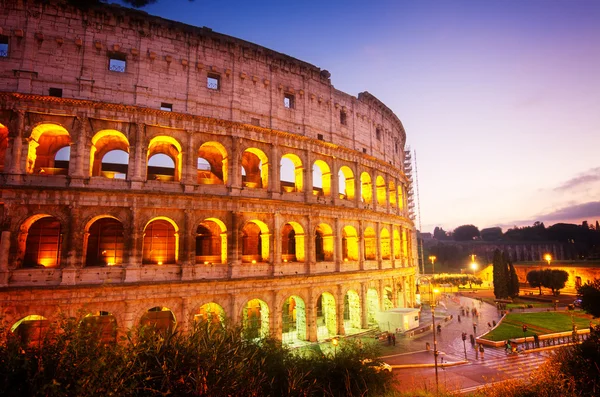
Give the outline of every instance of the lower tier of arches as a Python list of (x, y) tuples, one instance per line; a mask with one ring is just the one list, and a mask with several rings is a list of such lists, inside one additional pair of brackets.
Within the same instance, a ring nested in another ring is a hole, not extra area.
[(39, 343), (45, 333), (52, 329), (51, 324), (66, 316), (80, 319), (80, 326), (96, 329), (98, 337), (107, 342), (115, 342), (119, 334), (137, 326), (150, 326), (159, 331), (174, 328), (187, 333), (197, 322), (206, 321), (215, 326), (242, 326), (245, 337), (254, 338), (270, 335), (290, 345), (325, 340), (340, 335), (350, 335), (378, 326), (377, 319), (379, 313), (397, 307), (415, 307), (415, 274), (413, 269), (365, 272), (339, 276), (286, 277), (275, 279), (255, 279), (242, 281), (177, 283), (94, 287), (69, 287), (25, 289), (13, 288), (0, 292), (2, 322), (8, 331), (30, 344)]

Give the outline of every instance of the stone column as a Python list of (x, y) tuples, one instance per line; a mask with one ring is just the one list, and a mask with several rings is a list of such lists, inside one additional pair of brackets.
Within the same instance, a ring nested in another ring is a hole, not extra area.
[[(9, 144), (6, 155), (6, 159), (10, 161), (5, 168), (6, 172), (13, 175), (25, 173), (24, 171), (26, 164), (23, 163), (27, 161), (27, 148), (23, 148), (23, 143), (25, 131), (24, 120), (24, 112), (19, 110), (20, 111), (16, 111), (16, 117), (14, 121), (8, 125), (9, 133)], [(23, 153), (24, 157), (25, 161), (23, 161)], [(10, 156), (8, 152), (8, 151), (10, 151)]]
[(231, 212), (231, 224), (229, 229), (228, 227), (228, 234), (229, 240), (227, 245), (228, 271), (228, 278), (232, 278), (235, 267), (236, 269), (240, 264), (241, 259), (240, 254), (241, 247), (240, 246), (240, 232), (238, 223), (241, 216), (238, 212)]
[(338, 217), (336, 217), (334, 223), (334, 229), (335, 227), (334, 234), (335, 234), (334, 239), (334, 251), (335, 271), (340, 273), (341, 269), (343, 260), (342, 255), (342, 234), (341, 230), (340, 221)]
[(367, 290), (367, 284), (361, 281), (360, 286), (361, 311), (361, 328), (366, 329), (368, 328), (368, 313)]
[(359, 260), (359, 269), (364, 271), (365, 267), (365, 260), (364, 233), (364, 222), (363, 220), (359, 220), (358, 240)]
[(129, 167), (133, 169), (128, 170), (128, 178), (135, 182), (140, 182), (145, 179), (146, 173), (144, 170), (144, 166), (147, 161), (147, 147), (144, 151), (145, 131), (145, 124), (141, 123), (137, 123), (135, 126), (135, 147), (133, 151), (134, 157), (129, 159)]
[(307, 215), (307, 230), (305, 234), (306, 236), (305, 240), (306, 250), (305, 254), (306, 260), (306, 274), (312, 274), (312, 268), (316, 262), (315, 245), (315, 236), (314, 227), (311, 219), (311, 215)]
[(194, 246), (195, 240), (192, 234), (195, 232), (193, 216), (194, 215), (193, 210), (187, 208), (184, 212), (184, 227), (180, 234), (182, 239), (181, 250), (181, 274), (182, 280), (187, 280), (194, 279), (195, 273), (195, 251)]
[[(89, 176), (89, 170), (84, 170), (84, 165), (86, 152), (90, 154), (91, 145), (91, 141), (88, 118), (84, 116), (76, 117), (75, 124), (75, 133), (70, 132), (73, 139), (71, 145), (71, 151), (69, 165), (69, 174), (72, 178), (81, 179)], [(77, 184), (82, 184), (82, 182), (78, 182)], [(73, 186), (73, 180), (71, 184)]]
[(142, 250), (143, 246), (144, 231), (142, 226), (139, 223), (139, 217), (137, 205), (132, 205), (130, 218), (132, 223), (128, 226), (129, 238), (126, 242), (128, 247), (128, 264), (125, 265), (125, 282), (135, 282), (139, 280), (140, 272), (142, 264), (143, 254)]
[(281, 216), (279, 212), (275, 212), (273, 216), (273, 229), (274, 241), (272, 249), (273, 255), (273, 275), (280, 275), (280, 267), (282, 263), (282, 251)]
[(64, 235), (62, 232), (60, 237), (62, 240), (61, 244), (64, 248), (60, 254), (61, 258), (65, 258), (66, 265), (62, 271), (62, 276), (61, 285), (74, 285), (77, 281), (77, 268), (81, 267), (83, 254), (83, 244), (84, 238), (80, 223), (80, 209), (70, 205), (69, 212), (70, 213), (68, 230)]
[(381, 251), (381, 222), (377, 221), (379, 222), (376, 222), (376, 258), (378, 265), (378, 269), (382, 269), (382, 260), (383, 262)]
[(181, 297), (181, 313), (180, 317), (177, 322), (178, 328), (182, 333), (187, 334), (193, 324), (191, 324), (190, 303), (190, 299), (187, 297)]
[(316, 310), (316, 302), (314, 296), (314, 292), (313, 288), (310, 288), (308, 294), (308, 301), (305, 306), (307, 322), (307, 337), (308, 341), (313, 342), (317, 342), (317, 333)]
[(336, 306), (337, 334), (342, 336), (347, 334), (345, 333), (344, 314), (344, 300), (343, 287), (340, 283), (338, 286), (337, 284), (336, 299)]
[(278, 197), (281, 191), (280, 186), (280, 169), (279, 152), (278, 148), (276, 144), (271, 144), (271, 152), (269, 162), (270, 165), (269, 170), (269, 191), (271, 197)]
[(9, 273), (8, 261), (10, 248), (10, 243), (11, 233), (8, 227), (10, 225), (6, 225), (0, 233), (0, 287), (8, 285)]
[(313, 174), (312, 157), (311, 152), (307, 152), (306, 155), (306, 160), (305, 158), (306, 163), (303, 168), (303, 183), (305, 194), (305, 201), (309, 202), (312, 200), (313, 192)]
[(332, 159), (331, 176), (331, 194), (333, 199), (334, 199), (333, 203), (340, 199), (339, 192), (340, 192), (339, 179), (338, 173), (339, 171), (337, 167), (338, 162), (337, 162), (335, 158)]
[(242, 153), (240, 153), (241, 149), (241, 139), (237, 138), (233, 138), (232, 147), (232, 152), (229, 157), (230, 161), (228, 162), (229, 166), (229, 180), (228, 184), (232, 191), (241, 189), (241, 166), (240, 162)]
[(182, 156), (182, 183), (186, 185), (185, 190), (189, 192), (193, 191), (193, 185), (197, 185), (197, 156), (195, 151), (193, 147), (193, 134), (191, 131), (187, 131), (188, 141), (181, 154)]

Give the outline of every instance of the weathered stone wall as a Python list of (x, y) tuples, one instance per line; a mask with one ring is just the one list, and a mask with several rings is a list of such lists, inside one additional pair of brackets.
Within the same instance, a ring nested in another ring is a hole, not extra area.
[[(182, 329), (187, 329), (203, 303), (218, 303), (233, 322), (240, 322), (244, 306), (252, 299), (260, 299), (269, 309), (269, 330), (280, 337), (283, 301), (297, 295), (306, 305), (307, 340), (317, 340), (316, 310), (319, 297), (328, 292), (334, 299), (337, 333), (344, 334), (344, 299), (359, 296), (361, 326), (366, 327), (375, 305), (382, 310), (385, 291), (391, 292), (393, 305), (414, 306), (416, 250), (414, 226), (407, 213), (406, 177), (402, 171), (405, 135), (400, 121), (386, 106), (366, 92), (354, 97), (333, 89), (326, 72), (304, 62), (231, 37), (112, 6), (82, 12), (58, 2), (0, 1), (0, 35), (8, 39), (8, 55), (0, 58), (0, 260), (0, 314), (9, 325), (33, 313), (53, 320), (60, 309), (72, 316), (78, 312), (111, 312), (122, 330), (137, 324), (145, 312), (154, 307), (170, 308)], [(85, 262), (92, 225), (99, 219), (115, 219), (123, 228), (123, 262), (93, 267)], [(60, 223), (60, 241), (56, 266), (23, 266), (30, 227), (45, 217), (55, 219)], [(166, 220), (175, 230), (175, 260), (143, 265), (146, 227), (157, 219)], [(117, 148), (129, 154), (123, 179), (115, 179), (102, 170), (102, 155)], [(212, 223), (213, 246), (223, 250), (198, 261), (196, 254), (197, 228), (209, 219)], [(152, 175), (149, 159), (158, 152), (174, 160), (173, 175)], [(284, 155), (295, 160), (296, 184), (288, 192), (280, 179), (280, 164)], [(247, 247), (261, 248), (254, 263), (243, 257), (243, 233), (249, 225), (260, 232)], [(297, 259), (282, 255), (283, 228), (294, 225)], [(124, 73), (107, 70), (110, 57), (116, 54), (128, 62)], [(322, 188), (315, 184), (312, 169), (319, 162), (325, 166)], [(212, 161), (209, 177), (197, 168), (199, 157)], [(54, 157), (59, 149), (68, 147), (70, 156), (61, 166)], [(325, 259), (317, 258), (317, 232), (324, 241)], [(208, 75), (219, 77), (219, 90), (207, 89)], [(350, 175), (346, 186), (339, 186), (338, 175), (344, 168)], [(284, 95), (294, 95), (294, 108), (284, 107)], [(50, 88), (62, 88), (62, 97), (48, 96)], [(369, 310), (366, 293), (379, 299)], [(163, 103), (173, 104), (173, 111), (159, 110)], [(347, 125), (341, 125), (340, 112), (347, 113)], [(330, 304), (328, 325), (334, 324)], [(343, 245), (354, 244), (345, 254)]]

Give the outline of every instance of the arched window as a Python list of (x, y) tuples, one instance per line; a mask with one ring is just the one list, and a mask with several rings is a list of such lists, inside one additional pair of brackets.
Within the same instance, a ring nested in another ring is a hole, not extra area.
[(26, 170), (28, 174), (53, 175), (67, 175), (69, 166), (71, 137), (68, 132), (64, 127), (54, 124), (41, 124), (34, 128), (31, 134), (29, 141), (28, 156)]
[(143, 250), (143, 264), (172, 264), (176, 263), (176, 248), (177, 246), (176, 231), (173, 225), (167, 221), (160, 218), (149, 223), (144, 231)]
[(123, 257), (124, 233), (122, 223), (115, 219), (111, 218), (102, 218), (95, 221), (90, 227), (88, 233), (86, 256), (86, 266), (111, 266), (123, 263)]
[(101, 176), (113, 179), (126, 179), (128, 171), (129, 153), (129, 143), (124, 134), (116, 130), (101, 130), (92, 139), (92, 145), (90, 153), (90, 172), (91, 176)]
[(227, 153), (223, 145), (217, 142), (206, 142), (198, 149), (197, 180), (198, 184), (226, 184), (227, 182), (228, 164)]
[(268, 186), (269, 167), (268, 158), (262, 151), (256, 148), (249, 148), (244, 151), (241, 161), (241, 165), (243, 169), (242, 176), (243, 186), (250, 188), (267, 188)]
[(51, 267), (59, 267), (60, 263), (61, 235), (61, 226), (59, 220), (51, 216), (47, 216), (35, 221), (30, 227), (27, 234), (25, 253), (23, 263), (23, 267), (34, 267), (38, 266)]

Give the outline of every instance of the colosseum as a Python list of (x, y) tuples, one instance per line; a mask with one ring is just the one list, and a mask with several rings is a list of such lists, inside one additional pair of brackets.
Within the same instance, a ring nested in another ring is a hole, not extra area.
[(241, 325), (250, 335), (270, 335), (291, 344), (353, 334), (376, 326), (376, 313), (395, 307), (415, 306), (416, 252), (415, 228), (409, 212), (410, 166), (405, 161), (405, 132), (399, 118), (384, 104), (366, 91), (356, 97), (334, 89), (329, 72), (284, 54), (236, 38), (117, 6), (103, 5), (82, 10), (62, 1), (0, 1), (0, 321), (11, 331), (33, 341), (63, 314), (103, 327), (103, 337), (114, 338), (117, 334), (142, 323), (188, 331), (199, 318)]

